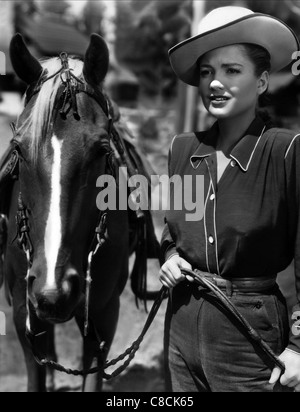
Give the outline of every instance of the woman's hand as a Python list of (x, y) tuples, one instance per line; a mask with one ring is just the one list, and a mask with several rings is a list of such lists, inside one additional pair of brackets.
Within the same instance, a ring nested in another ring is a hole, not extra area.
[(181, 274), (181, 270), (184, 269), (192, 270), (192, 266), (186, 261), (178, 255), (174, 255), (163, 265), (161, 269), (159, 274), (161, 283), (167, 288), (171, 289), (186, 279), (193, 282), (193, 278), (187, 278)]
[(295, 389), (295, 392), (300, 392), (300, 354), (287, 350), (278, 358), (285, 364), (286, 370), (283, 376), (280, 379), (281, 374), (281, 371), (277, 366), (273, 371), (270, 381), (270, 384), (275, 384), (280, 380), (281, 385), (290, 387)]

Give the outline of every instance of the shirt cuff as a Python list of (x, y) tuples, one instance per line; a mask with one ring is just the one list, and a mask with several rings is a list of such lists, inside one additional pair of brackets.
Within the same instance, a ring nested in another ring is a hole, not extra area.
[(171, 259), (171, 258), (175, 256), (179, 256), (179, 255), (177, 252), (172, 254), (168, 257), (167, 261)]
[(179, 255), (179, 253), (177, 251), (175, 243), (173, 244), (171, 244), (167, 249), (165, 253), (165, 262), (168, 261), (171, 257), (175, 255)]

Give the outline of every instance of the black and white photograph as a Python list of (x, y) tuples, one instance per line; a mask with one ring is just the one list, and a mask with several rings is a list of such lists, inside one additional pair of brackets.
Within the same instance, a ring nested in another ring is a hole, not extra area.
[(200, 408), (202, 392), (300, 392), (300, 0), (0, 0), (0, 392), (100, 392), (100, 408), (125, 407), (135, 410), (167, 407)]

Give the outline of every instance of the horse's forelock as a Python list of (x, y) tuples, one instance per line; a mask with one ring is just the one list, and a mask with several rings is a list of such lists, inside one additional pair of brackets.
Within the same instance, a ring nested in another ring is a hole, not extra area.
[[(39, 151), (39, 147), (41, 142), (47, 134), (52, 120), (56, 98), (61, 84), (60, 75), (58, 75), (43, 84), (30, 113), (25, 121), (21, 126), (21, 137), (26, 136), (30, 138), (29, 151), (30, 157), (34, 163), (37, 161)], [(57, 73), (62, 66), (60, 58), (52, 58), (40, 62), (47, 73), (47, 78)], [(74, 75), (80, 77), (83, 70), (83, 62), (77, 59), (69, 58), (69, 65)]]

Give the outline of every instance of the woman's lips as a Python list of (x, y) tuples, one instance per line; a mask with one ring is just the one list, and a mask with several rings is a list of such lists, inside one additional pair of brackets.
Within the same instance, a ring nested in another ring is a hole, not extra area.
[(228, 101), (230, 98), (226, 96), (222, 96), (212, 95), (214, 96), (210, 96), (210, 100), (213, 101), (221, 102), (226, 101)]
[(221, 104), (225, 104), (228, 100), (229, 102), (230, 98), (226, 96), (210, 96), (210, 100), (212, 104), (220, 105)]

